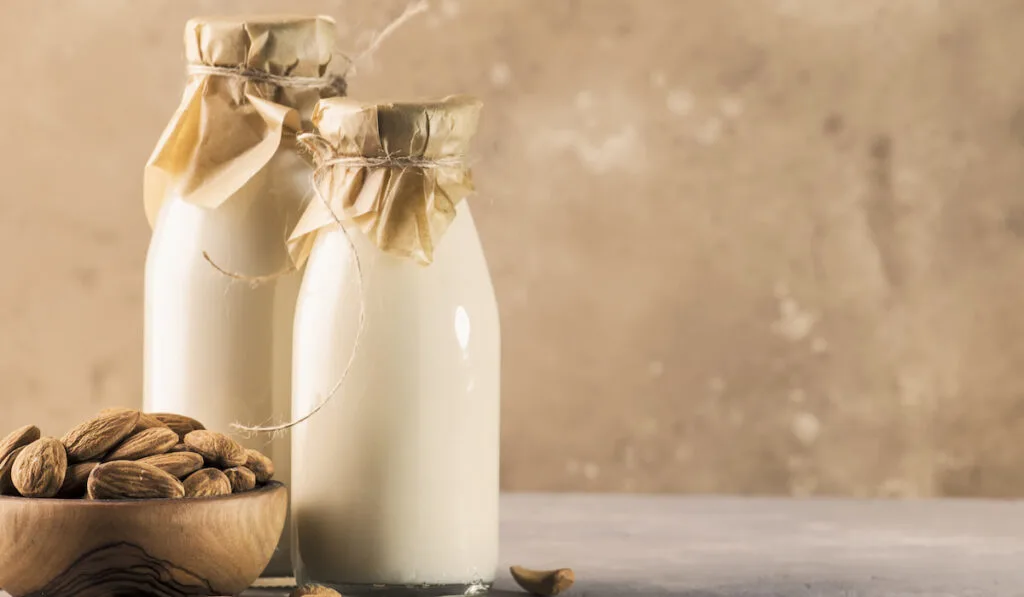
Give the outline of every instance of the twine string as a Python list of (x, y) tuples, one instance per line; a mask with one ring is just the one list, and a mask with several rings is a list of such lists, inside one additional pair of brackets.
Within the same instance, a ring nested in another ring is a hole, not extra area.
[(250, 426), (232, 422), (231, 427), (242, 432), (253, 433), (263, 432), (277, 434), (291, 428), (308, 420), (322, 410), (333, 397), (338, 393), (352, 369), (365, 328), (366, 314), (366, 304), (364, 288), (364, 278), (361, 260), (349, 232), (320, 189), (324, 176), (329, 174), (331, 178), (329, 186), (333, 188), (333, 176), (334, 168), (330, 166), (318, 166), (312, 174), (312, 182), (315, 196), (323, 205), (341, 232), (348, 246), (350, 258), (354, 266), (359, 294), (359, 315), (356, 332), (352, 345), (352, 350), (339, 378), (326, 395), (317, 401), (316, 405), (307, 413), (286, 423), (266, 426)]
[(427, 12), (429, 8), (429, 0), (419, 0), (408, 5), (399, 16), (374, 35), (367, 47), (353, 58), (343, 54), (339, 54), (349, 63), (342, 76), (346, 77), (355, 75), (358, 67), (373, 56), (383, 44), (383, 42), (402, 26), (417, 15)]
[(425, 170), (432, 169), (457, 168), (465, 167), (466, 163), (464, 156), (458, 155), (430, 158), (415, 156), (394, 156), (388, 155), (379, 157), (361, 156), (341, 156), (329, 159), (323, 162), (323, 166), (340, 166), (348, 168), (362, 167), (375, 168), (382, 167), (404, 169), (421, 169)]
[(350, 257), (353, 263), (359, 291), (359, 317), (355, 336), (352, 343), (352, 350), (339, 378), (324, 397), (318, 399), (315, 406), (308, 412), (288, 422), (270, 426), (251, 426), (233, 422), (232, 427), (237, 430), (250, 433), (265, 432), (280, 433), (308, 420), (320, 412), (341, 389), (351, 371), (360, 347), (366, 324), (366, 301), (364, 269), (350, 232), (321, 190), (328, 175), (328, 189), (334, 189), (334, 174), (340, 170), (364, 167), (437, 168), (461, 166), (465, 165), (465, 157), (460, 155), (435, 158), (391, 156), (387, 157), (340, 156), (327, 140), (313, 132), (297, 135), (298, 142), (312, 154), (316, 167), (312, 175), (313, 188), (316, 198), (320, 201), (342, 233), (348, 246)]
[(270, 83), (282, 87), (301, 89), (334, 89), (341, 95), (345, 95), (347, 88), (347, 83), (345, 75), (330, 74), (320, 77), (307, 77), (288, 75), (278, 75), (260, 70), (241, 67), (218, 66), (199, 64), (189, 64), (186, 72), (191, 75), (208, 75), (230, 77), (258, 83)]
[[(271, 83), (283, 87), (306, 89), (335, 89), (340, 96), (345, 96), (347, 92), (347, 78), (356, 75), (357, 67), (372, 57), (392, 34), (414, 17), (429, 10), (428, 0), (419, 0), (408, 5), (401, 14), (373, 36), (368, 46), (353, 58), (341, 53), (337, 53), (349, 64), (341, 75), (329, 74), (322, 77), (305, 77), (272, 74), (265, 71), (240, 67), (226, 67), (195, 64), (188, 65), (188, 74), (225, 76), (251, 81)], [(253, 290), (264, 284), (273, 282), (297, 270), (293, 263), (280, 270), (267, 274), (249, 274), (232, 271), (218, 264), (207, 252), (203, 251), (203, 259), (218, 273), (236, 281), (248, 283)], [(340, 225), (340, 221), (332, 210), (332, 214)], [(314, 190), (317, 177), (314, 171)], [(296, 137), (302, 137), (310, 133), (304, 133)], [(320, 154), (314, 150), (314, 156)], [(406, 167), (422, 167), (410, 165)]]
[[(300, 133), (295, 139), (313, 155), (315, 166), (311, 179), (314, 194), (325, 208), (345, 238), (358, 282), (359, 302), (359, 317), (351, 352), (338, 380), (310, 411), (288, 422), (275, 425), (251, 426), (233, 422), (232, 427), (237, 430), (250, 433), (264, 432), (278, 434), (308, 420), (322, 410), (341, 389), (352, 369), (365, 330), (366, 318), (365, 282), (362, 263), (350, 233), (321, 190), (326, 178), (329, 189), (333, 187), (333, 177), (336, 170), (358, 167), (389, 167), (405, 169), (429, 169), (459, 167), (465, 164), (464, 156), (448, 156), (435, 159), (411, 156), (388, 156), (378, 157), (338, 155), (330, 143), (315, 133)], [(355, 75), (359, 66), (372, 57), (389, 37), (403, 25), (417, 15), (427, 11), (429, 7), (427, 0), (420, 0), (407, 6), (402, 14), (373, 36), (368, 46), (353, 58), (339, 53), (349, 64), (341, 75), (318, 77), (298, 77), (274, 75), (261, 71), (199, 65), (190, 65), (189, 72), (193, 74), (209, 74), (236, 77), (288, 87), (315, 89), (334, 88), (343, 96), (347, 89), (347, 78)], [(229, 271), (217, 265), (205, 251), (202, 256), (218, 272), (233, 279), (247, 282), (254, 287), (270, 282), (296, 270), (294, 263), (283, 270), (268, 275), (254, 276)]]
[(264, 284), (272, 282), (277, 280), (298, 270), (294, 264), (290, 264), (278, 271), (263, 275), (259, 275), (245, 274), (228, 270), (216, 263), (205, 249), (202, 253), (203, 259), (215, 270), (219, 273), (234, 280), (247, 283), (253, 290)]

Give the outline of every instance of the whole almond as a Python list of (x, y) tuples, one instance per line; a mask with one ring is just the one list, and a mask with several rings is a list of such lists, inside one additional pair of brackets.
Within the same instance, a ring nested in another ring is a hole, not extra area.
[(149, 456), (165, 453), (178, 443), (178, 435), (172, 430), (166, 427), (153, 427), (139, 432), (127, 438), (119, 445), (106, 455), (104, 461), (123, 460), (136, 460)]
[(67, 454), (69, 462), (81, 462), (98, 459), (126, 438), (132, 431), (138, 422), (140, 415), (139, 411), (128, 409), (116, 409), (108, 411), (78, 425), (65, 434), (62, 441), (67, 450)]
[(90, 461), (69, 466), (63, 483), (56, 496), (63, 498), (83, 498), (86, 494), (88, 479), (91, 473), (100, 463), (94, 461)]
[[(168, 426), (151, 415), (150, 415), (137, 411), (139, 414), (139, 419), (132, 431), (132, 435), (140, 431), (155, 427), (166, 427)], [(108, 408), (100, 411), (99, 414), (102, 415), (125, 410), (129, 410), (122, 408)]]
[(114, 461), (101, 464), (92, 471), (87, 482), (87, 494), (90, 499), (106, 500), (111, 499), (140, 499), (179, 498), (184, 496), (184, 489), (182, 483), (172, 475), (152, 465), (134, 461)]
[(233, 493), (240, 493), (254, 489), (256, 485), (256, 476), (251, 470), (245, 467), (235, 467), (224, 470), (224, 472), (230, 482)]
[(309, 584), (297, 588), (291, 592), (289, 597), (342, 597), (342, 595), (336, 591), (328, 587), (321, 585), (315, 585)]
[(25, 446), (39, 439), (41, 435), (39, 428), (33, 425), (26, 425), (10, 433), (0, 441), (0, 462), (18, 448)]
[(109, 407), (99, 410), (96, 416), (100, 416), (124, 412), (128, 411), (141, 412), (136, 409), (131, 409), (124, 407)]
[(66, 474), (68, 462), (64, 445), (56, 438), (44, 437), (26, 446), (15, 459), (11, 473), (12, 482), (20, 494), (26, 497), (34, 497), (45, 498), (54, 497), (62, 486)]
[(231, 484), (224, 472), (214, 468), (204, 468), (188, 476), (184, 481), (185, 497), (210, 497), (214, 496), (227, 495), (231, 493)]
[(186, 477), (196, 471), (203, 467), (204, 462), (203, 457), (198, 454), (186, 451), (182, 452), (161, 454), (143, 458), (137, 461), (139, 462), (152, 465), (180, 479)]
[(273, 461), (268, 457), (256, 450), (252, 449), (247, 449), (245, 467), (249, 469), (255, 474), (256, 480), (259, 484), (267, 483), (273, 476), (275, 471)]
[(179, 438), (183, 439), (189, 432), (197, 430), (204, 430), (205, 426), (200, 422), (188, 416), (171, 413), (148, 413), (146, 414), (161, 422), (178, 434)]
[(140, 413), (140, 417), (138, 422), (133, 430), (133, 433), (137, 433), (146, 429), (157, 428), (170, 428), (165, 423), (153, 416), (145, 413)]
[(566, 568), (551, 570), (534, 570), (525, 568), (521, 566), (511, 566), (510, 572), (514, 580), (526, 591), (534, 595), (552, 597), (567, 591), (575, 583), (575, 575), (572, 569)]
[(0, 461), (0, 495), (20, 495), (12, 482), (11, 473), (14, 462), (18, 455), (24, 450), (24, 446), (17, 448)]
[(193, 451), (203, 456), (207, 463), (218, 468), (227, 468), (244, 465), (247, 459), (246, 451), (242, 446), (229, 437), (221, 433), (203, 430), (197, 430), (187, 434), (184, 439), (184, 443)]

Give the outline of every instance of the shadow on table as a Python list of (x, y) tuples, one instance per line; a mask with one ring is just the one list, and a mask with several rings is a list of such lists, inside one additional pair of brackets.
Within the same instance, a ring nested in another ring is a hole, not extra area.
[[(747, 595), (743, 593), (722, 593), (703, 590), (672, 590), (661, 587), (642, 586), (632, 585), (603, 584), (599, 586), (585, 586), (577, 585), (573, 587), (566, 597), (733, 597), (733, 595)], [(528, 597), (528, 593), (521, 590), (493, 589), (488, 593), (488, 597)]]
[[(886, 587), (871, 583), (825, 582), (807, 582), (765, 579), (761, 581), (706, 588), (676, 589), (632, 583), (616, 583), (600, 584), (581, 582), (573, 586), (567, 597), (874, 597), (897, 594), (886, 591)], [(490, 591), (489, 597), (528, 597), (527, 593), (518, 589), (511, 589), (501, 586)], [(933, 597), (951, 597), (954, 593), (944, 593), (905, 591), (898, 595), (917, 595)]]
[[(779, 579), (762, 579), (755, 582), (741, 582), (734, 585), (720, 585), (708, 588), (675, 589), (646, 584), (620, 583), (578, 582), (565, 597), (860, 597), (870, 597), (895, 594), (886, 591), (886, 583), (877, 584), (880, 578), (864, 583), (854, 583), (834, 581), (805, 582)], [(516, 587), (511, 587), (507, 582), (499, 581), (499, 585), (487, 593), (491, 597), (530, 597), (527, 593)], [(290, 591), (283, 589), (251, 589), (243, 593), (243, 597), (287, 597)], [(933, 597), (949, 597), (954, 593), (937, 593), (925, 591), (904, 591), (899, 595), (917, 595)]]

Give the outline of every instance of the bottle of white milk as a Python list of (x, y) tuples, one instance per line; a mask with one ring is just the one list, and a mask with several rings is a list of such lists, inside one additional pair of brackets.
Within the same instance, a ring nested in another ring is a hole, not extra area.
[(299, 581), (326, 584), (347, 591), (401, 589), (406, 594), (476, 594), (494, 580), (498, 552), (499, 390), (500, 350), (498, 311), (485, 259), (465, 197), (473, 190), (465, 153), (476, 128), (480, 104), (471, 98), (453, 97), (433, 104), (363, 104), (339, 98), (321, 101), (315, 113), (321, 200), (313, 200), (291, 239), (297, 262), (308, 257), (297, 308), (294, 331), (293, 416), (303, 416), (327, 400), (320, 411), (292, 430), (293, 557)]
[[(145, 206), (153, 231), (145, 268), (144, 407), (151, 412), (169, 411), (193, 416), (214, 429), (228, 431), (234, 422), (256, 425), (290, 417), (291, 331), (300, 278), (290, 258), (286, 241), (311, 195), (310, 165), (298, 152), (295, 139), (320, 98), (344, 94), (343, 82), (324, 76), (333, 51), (335, 24), (328, 17), (192, 19), (186, 26), (185, 41), (189, 78), (181, 103), (146, 166)], [(237, 439), (268, 454), (275, 461), (278, 479), (288, 483), (290, 443), (287, 437), (271, 441), (263, 436)], [(290, 576), (287, 534), (266, 575)]]

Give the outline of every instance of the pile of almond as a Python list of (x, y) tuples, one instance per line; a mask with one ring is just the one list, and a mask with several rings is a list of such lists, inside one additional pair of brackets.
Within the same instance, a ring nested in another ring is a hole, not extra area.
[(275, 472), (272, 461), (258, 451), (246, 449), (226, 435), (208, 430), (197, 420), (182, 415), (163, 413), (150, 414), (128, 409), (108, 409), (73, 428), (61, 438), (42, 437), (38, 427), (29, 425), (16, 430), (0, 441), (0, 495), (17, 495), (36, 498), (140, 499), (218, 496), (247, 491), (268, 482)]

